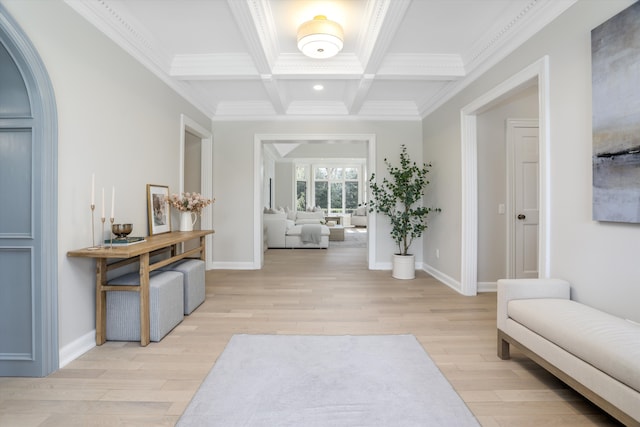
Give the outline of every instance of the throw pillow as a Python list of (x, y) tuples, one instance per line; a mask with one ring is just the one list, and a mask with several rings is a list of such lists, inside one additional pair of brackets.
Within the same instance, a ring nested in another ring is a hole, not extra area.
[(313, 224), (321, 224), (325, 221), (318, 219), (297, 219), (296, 221), (296, 225)]
[(324, 218), (322, 211), (317, 211), (319, 212), (298, 212), (297, 215), (296, 219), (318, 219), (323, 220)]
[(278, 213), (274, 212), (275, 213), (265, 213), (264, 215), (264, 219), (267, 220), (285, 220), (286, 218), (286, 214), (282, 213)]

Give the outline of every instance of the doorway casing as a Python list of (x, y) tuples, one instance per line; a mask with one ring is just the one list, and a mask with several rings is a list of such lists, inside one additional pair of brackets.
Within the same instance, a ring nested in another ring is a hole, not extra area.
[(477, 116), (521, 89), (537, 83), (538, 87), (539, 143), (539, 205), (540, 211), (538, 259), (539, 277), (549, 277), (550, 267), (550, 212), (550, 137), (549, 120), (550, 116), (549, 101), (549, 57), (545, 56), (464, 107), (461, 111), (461, 171), (462, 175), (461, 250), (460, 292), (465, 295), (475, 295), (478, 291), (477, 275), (478, 265), (478, 211)]
[[(254, 250), (253, 259), (254, 269), (261, 269), (264, 264), (264, 259), (262, 223), (262, 195), (263, 181), (264, 144), (275, 141), (338, 141), (364, 141), (367, 145), (367, 170), (369, 175), (375, 173), (376, 157), (376, 139), (374, 134), (255, 134), (254, 139), (254, 228), (253, 232), (254, 238)], [(370, 215), (368, 219), (368, 251), (367, 256), (369, 269), (375, 269), (376, 261), (376, 222), (375, 215)]]
[[(212, 167), (213, 163), (213, 140), (212, 133), (187, 116), (182, 114), (180, 118), (179, 181), (179, 193), (184, 192), (185, 134), (187, 131), (192, 134), (201, 139), (201, 184), (201, 193), (204, 198), (213, 198), (213, 171)], [(213, 269), (213, 235), (209, 234), (206, 238), (206, 252), (205, 269)], [(203, 209), (201, 217), (202, 229), (213, 229), (213, 218), (212, 209)]]

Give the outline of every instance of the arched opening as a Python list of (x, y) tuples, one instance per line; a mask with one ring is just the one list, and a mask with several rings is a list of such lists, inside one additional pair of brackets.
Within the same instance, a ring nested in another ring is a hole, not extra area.
[[(12, 325), (6, 331), (0, 344), (0, 376), (45, 376), (58, 368), (59, 360), (58, 338), (57, 277), (57, 117), (53, 88), (43, 63), (35, 49), (21, 29), (0, 4), (0, 46), (3, 56), (0, 61), (0, 79), (10, 84), (2, 86), (7, 92), (0, 96), (0, 198), (13, 201), (0, 207), (0, 268), (0, 289), (11, 289), (11, 298), (0, 298), (0, 325)], [(22, 101), (22, 97), (28, 100), (25, 105)]]

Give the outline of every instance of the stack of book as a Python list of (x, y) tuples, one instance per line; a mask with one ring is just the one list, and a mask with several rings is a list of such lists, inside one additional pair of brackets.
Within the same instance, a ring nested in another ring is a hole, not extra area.
[(132, 236), (130, 237), (121, 237), (113, 238), (113, 240), (108, 239), (104, 241), (105, 245), (122, 246), (126, 246), (139, 243), (146, 241), (145, 237), (138, 237)]

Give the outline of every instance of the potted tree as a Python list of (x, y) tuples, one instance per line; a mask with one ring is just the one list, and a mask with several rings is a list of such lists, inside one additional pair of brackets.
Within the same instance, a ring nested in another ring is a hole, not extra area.
[(381, 183), (377, 183), (373, 173), (369, 181), (369, 186), (371, 190), (371, 199), (369, 203), (369, 213), (381, 213), (389, 217), (392, 226), (391, 235), (398, 247), (398, 251), (393, 257), (393, 266), (392, 277), (400, 279), (415, 279), (415, 256), (408, 252), (414, 239), (421, 237), (427, 226), (427, 216), (432, 212), (440, 212), (440, 208), (423, 207), (419, 203), (423, 195), (423, 191), (429, 183), (427, 176), (431, 164), (424, 163), (420, 165), (411, 161), (407, 152), (406, 147), (403, 143), (401, 150), (399, 166), (394, 166), (385, 158), (389, 178), (385, 177)]

